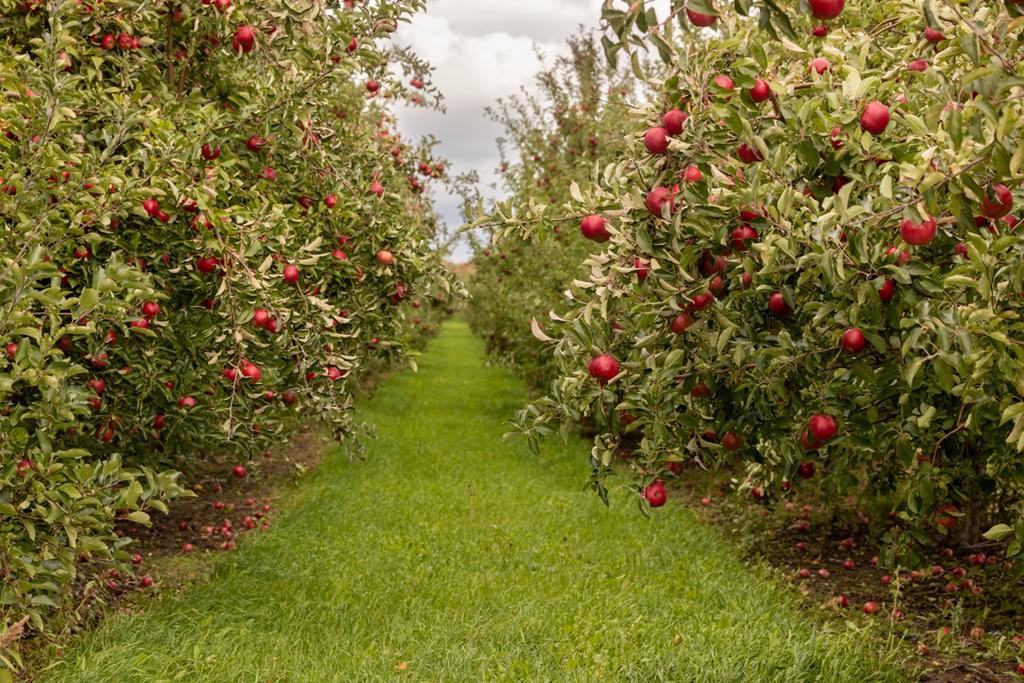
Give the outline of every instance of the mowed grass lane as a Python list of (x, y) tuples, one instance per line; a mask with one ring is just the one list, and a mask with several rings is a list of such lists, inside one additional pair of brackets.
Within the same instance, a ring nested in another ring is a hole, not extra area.
[(71, 648), (52, 682), (115, 683), (172, 681), (305, 683), (387, 681), (644, 681), (857, 682), (899, 680), (868, 653), (852, 634), (826, 635), (741, 564), (729, 543), (671, 502), (648, 521), (621, 497), (608, 510), (594, 494), (582, 491), (590, 447), (581, 440), (547, 442), (539, 459), (520, 440), (502, 441), (503, 421), (527, 400), (523, 386), (504, 370), (483, 367), (482, 345), (459, 319), (449, 322), (416, 373), (398, 372), (361, 411), (378, 429), (379, 439), (369, 442), (365, 463), (332, 456), (303, 486), (298, 504), (270, 529), (221, 562), (213, 580), (180, 598), (152, 605), (145, 616), (115, 619)]

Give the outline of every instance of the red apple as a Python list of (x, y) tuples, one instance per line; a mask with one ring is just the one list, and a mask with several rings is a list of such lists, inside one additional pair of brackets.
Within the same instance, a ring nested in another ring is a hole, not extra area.
[(142, 315), (148, 319), (153, 319), (159, 314), (161, 309), (158, 303), (150, 301), (143, 303), (142, 310)]
[(178, 404), (179, 408), (186, 409), (190, 408), (195, 407), (196, 403), (195, 399), (189, 396), (179, 399)]
[(644, 497), (649, 503), (652, 509), (664, 505), (667, 499), (667, 494), (664, 485), (661, 481), (654, 481), (645, 488), (643, 493)]
[(934, 44), (946, 39), (945, 38), (942, 33), (930, 27), (927, 27), (924, 32), (924, 38), (930, 43)]
[(156, 217), (160, 211), (160, 206), (159, 201), (153, 198), (143, 200), (142, 205), (145, 212), (151, 217)]
[(648, 152), (652, 154), (663, 154), (668, 150), (669, 144), (669, 132), (664, 128), (659, 127), (649, 128), (645, 134), (644, 139), (644, 145)]
[(232, 470), (235, 477), (242, 478), (246, 477), (247, 473), (246, 468), (241, 465), (236, 465)]
[(718, 18), (716, 15), (705, 14), (694, 11), (687, 8), (686, 11), (687, 16), (693, 25), (699, 27), (708, 27), (712, 26), (717, 22)]
[(812, 461), (802, 462), (798, 467), (797, 475), (804, 479), (809, 479), (813, 477), (816, 471), (816, 464)]
[(858, 328), (851, 328), (844, 332), (841, 339), (841, 344), (844, 351), (851, 354), (855, 354), (859, 353), (865, 348), (866, 340), (862, 331)]
[(257, 136), (251, 136), (246, 143), (248, 149), (254, 152), (259, 152), (261, 148), (265, 143), (263, 139)]
[(606, 354), (602, 354), (592, 358), (588, 364), (588, 371), (591, 376), (603, 382), (609, 381), (619, 373), (619, 364), (617, 360), (611, 356)]
[(747, 91), (748, 92), (753, 102), (760, 103), (769, 99), (771, 95), (771, 89), (767, 81), (760, 79), (755, 79), (755, 85)]
[(659, 186), (652, 189), (648, 194), (645, 201), (648, 211), (656, 216), (661, 216), (663, 207), (667, 204), (669, 205), (670, 213), (674, 213), (676, 209), (674, 201), (675, 193), (671, 190), (663, 186)]
[(958, 512), (957, 506), (948, 504), (940, 506), (936, 509), (936, 520), (938, 524), (948, 529), (956, 525), (958, 521), (958, 518), (952, 515)]
[(809, 430), (812, 436), (818, 441), (825, 442), (833, 438), (837, 432), (837, 425), (835, 421), (831, 416), (824, 414), (816, 414), (810, 419)]
[(377, 261), (381, 264), (386, 266), (393, 264), (393, 255), (390, 251), (381, 249), (377, 252), (376, 257)]
[(683, 127), (688, 117), (686, 113), (677, 108), (669, 111), (664, 115), (663, 120), (664, 129), (671, 135), (678, 135), (682, 133)]
[(211, 274), (217, 270), (219, 263), (216, 257), (208, 256), (210, 257), (204, 257), (197, 259), (196, 264), (197, 270), (204, 274)]
[(757, 233), (751, 226), (743, 225), (734, 230), (731, 237), (731, 244), (734, 250), (741, 252), (745, 252), (747, 248), (744, 240), (756, 240), (758, 237)]
[(257, 383), (261, 377), (261, 372), (258, 366), (252, 363), (247, 363), (242, 366), (241, 373), (243, 377)]
[(733, 80), (729, 77), (724, 75), (719, 75), (714, 79), (717, 86), (724, 89), (730, 90), (734, 90), (735, 88)]
[(742, 442), (740, 438), (736, 433), (729, 431), (724, 434), (721, 441), (721, 445), (728, 451), (736, 451), (740, 449), (742, 445)]
[(888, 108), (880, 102), (872, 101), (867, 104), (861, 116), (860, 121), (861, 128), (872, 135), (879, 135), (884, 132), (890, 121), (890, 114)]
[(879, 605), (873, 601), (869, 601), (864, 604), (863, 609), (864, 612), (869, 615), (874, 615), (880, 610)]
[(815, 72), (820, 75), (831, 69), (830, 64), (827, 59), (820, 57), (812, 60), (809, 65), (809, 71)]
[(747, 164), (758, 162), (763, 160), (763, 156), (757, 148), (753, 148), (745, 143), (741, 143), (738, 147), (737, 152), (737, 156), (742, 163)]
[(683, 312), (675, 317), (670, 324), (670, 330), (674, 333), (680, 335), (684, 334), (687, 329), (694, 324), (695, 320), (693, 316), (687, 312)]
[(809, 434), (808, 430), (804, 430), (801, 435), (800, 439), (801, 445), (805, 451), (815, 451), (822, 447), (823, 443), (815, 439)]
[(607, 242), (611, 237), (610, 233), (606, 230), (606, 219), (596, 214), (592, 214), (584, 217), (581, 221), (580, 227), (582, 235), (587, 239), (599, 243)]
[(383, 196), (384, 191), (384, 187), (378, 182), (372, 182), (370, 186), (370, 192), (377, 195), (379, 198)]
[(837, 18), (842, 12), (844, 8), (844, 0), (808, 0), (812, 15), (815, 19), (828, 20)]
[(18, 476), (25, 478), (34, 468), (32, 463), (29, 459), (25, 458), (19, 462), (17, 468), (17, 472)]
[(838, 151), (842, 145), (842, 138), (846, 137), (846, 133), (843, 132), (839, 126), (833, 128), (830, 134), (830, 142), (833, 149)]
[(698, 182), (702, 180), (703, 176), (698, 166), (690, 165), (682, 172), (682, 178), (687, 182)]
[(201, 153), (204, 159), (208, 161), (216, 160), (220, 155), (221, 151), (219, 146), (215, 147), (216, 148), (211, 147), (210, 143), (206, 143), (202, 146)]
[(908, 65), (908, 70), (914, 71), (923, 72), (927, 70), (929, 65), (927, 61), (923, 60), (913, 60)]
[(285, 405), (292, 406), (296, 404), (298, 399), (297, 395), (291, 391), (285, 391), (282, 395), (282, 401)]
[(10, 359), (14, 359), (18, 350), (19, 346), (18, 342), (13, 342), (6, 345), (5, 350), (6, 354)]
[(995, 184), (992, 188), (992, 195), (994, 195), (994, 200), (989, 198), (988, 194), (983, 197), (979, 210), (982, 215), (990, 219), (996, 219), (1004, 217), (1012, 211), (1013, 207), (1013, 198), (1011, 193), (1005, 184)]
[(338, 200), (335, 195), (329, 195), (323, 200), (328, 209), (332, 209), (336, 205)]
[(880, 300), (884, 303), (889, 301), (893, 298), (895, 291), (895, 284), (893, 280), (886, 278), (878, 292)]
[(933, 219), (929, 218), (919, 224), (909, 219), (904, 219), (901, 224), (900, 229), (901, 236), (906, 243), (912, 245), (925, 245), (931, 242), (934, 238), (936, 234), (936, 224)]
[(283, 281), (288, 284), (296, 284), (299, 278), (299, 269), (295, 266), (290, 264), (285, 266), (282, 271)]
[(255, 39), (255, 35), (253, 31), (249, 26), (243, 25), (238, 28), (234, 37), (237, 42), (243, 45), (252, 45)]
[(792, 312), (792, 308), (787, 304), (781, 292), (774, 292), (769, 299), (769, 310), (775, 315), (779, 317), (784, 317), (788, 315)]

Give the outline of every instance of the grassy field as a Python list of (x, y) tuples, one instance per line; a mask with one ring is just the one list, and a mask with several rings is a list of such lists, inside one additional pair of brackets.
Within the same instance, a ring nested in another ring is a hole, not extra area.
[(365, 463), (332, 456), (305, 484), (298, 504), (269, 530), (220, 562), (211, 581), (180, 598), (152, 605), (145, 616), (117, 618), (76, 644), (47, 682), (114, 683), (176, 681), (251, 683), (305, 683), (387, 681), (644, 681), (857, 682), (901, 680), (870, 654), (856, 633), (826, 634), (741, 564), (730, 544), (671, 502), (648, 520), (637, 513), (635, 504), (618, 499), (608, 511), (595, 495), (582, 491), (589, 448), (583, 441), (547, 443), (539, 459), (520, 441), (502, 441), (503, 423), (525, 400), (525, 389), (505, 371), (483, 367), (482, 345), (461, 320), (449, 322), (416, 373), (398, 373), (361, 412), (377, 426), (379, 438), (368, 443)]

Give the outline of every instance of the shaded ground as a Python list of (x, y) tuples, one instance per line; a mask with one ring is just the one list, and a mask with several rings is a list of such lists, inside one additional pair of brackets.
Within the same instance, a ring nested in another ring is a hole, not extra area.
[[(781, 585), (788, 586), (804, 598), (807, 609), (820, 611), (839, 621), (885, 621), (909, 667), (922, 669), (921, 680), (936, 683), (956, 681), (1021, 681), (1016, 669), (1024, 660), (1024, 587), (1003, 557), (1003, 548), (998, 544), (957, 551), (940, 543), (924, 551), (926, 562), (920, 570), (896, 575), (874, 564), (886, 526), (872, 523), (851, 504), (822, 499), (822, 494), (809, 485), (786, 500), (763, 505), (738, 500), (731, 490), (730, 473), (686, 469), (673, 489), (675, 495), (697, 511), (707, 522), (736, 538), (748, 558), (771, 568)], [(871, 600), (881, 607), (876, 617), (866, 617), (862, 607)]]

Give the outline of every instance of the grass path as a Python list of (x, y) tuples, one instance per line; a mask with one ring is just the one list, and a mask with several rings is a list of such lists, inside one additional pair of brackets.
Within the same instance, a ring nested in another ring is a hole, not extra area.
[(151, 606), (144, 617), (115, 619), (71, 648), (64, 666), (48, 681), (92, 683), (164, 682), (299, 683), (394, 681), (676, 681), (825, 682), (899, 680), (866, 654), (853, 634), (824, 635), (737, 560), (731, 545), (672, 502), (647, 521), (621, 498), (608, 511), (594, 494), (581, 491), (589, 449), (582, 441), (547, 443), (538, 459), (520, 440), (502, 441), (503, 421), (526, 400), (521, 383), (502, 370), (483, 367), (482, 345), (459, 319), (449, 322), (416, 373), (397, 373), (361, 413), (378, 427), (379, 438), (369, 443), (365, 463), (332, 457), (304, 484), (298, 504), (266, 532), (220, 562), (213, 580), (182, 597)]

